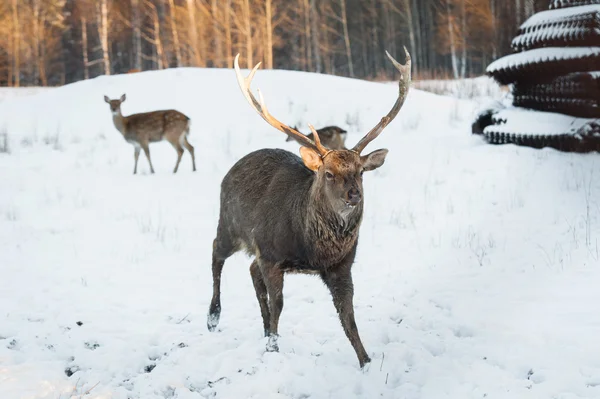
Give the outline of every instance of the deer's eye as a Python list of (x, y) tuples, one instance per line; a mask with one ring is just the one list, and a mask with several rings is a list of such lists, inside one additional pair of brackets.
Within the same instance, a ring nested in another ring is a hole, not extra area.
[(333, 174), (329, 172), (325, 172), (325, 175), (328, 180), (333, 180), (334, 176)]

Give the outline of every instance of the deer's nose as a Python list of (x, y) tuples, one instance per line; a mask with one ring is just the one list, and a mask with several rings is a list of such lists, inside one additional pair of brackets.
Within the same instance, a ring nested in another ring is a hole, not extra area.
[(354, 188), (351, 188), (347, 193), (347, 204), (351, 206), (356, 206), (361, 200), (361, 194), (358, 189)]

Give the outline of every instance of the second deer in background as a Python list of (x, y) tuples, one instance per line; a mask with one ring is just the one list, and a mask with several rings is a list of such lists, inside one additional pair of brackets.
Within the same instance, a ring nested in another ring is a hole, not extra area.
[(133, 114), (128, 116), (123, 116), (121, 110), (121, 104), (127, 99), (125, 93), (118, 100), (110, 100), (106, 95), (103, 100), (110, 105), (110, 109), (113, 117), (113, 122), (117, 130), (124, 136), (125, 140), (134, 146), (135, 150), (134, 154), (135, 164), (133, 173), (137, 174), (137, 167), (140, 151), (143, 149), (150, 165), (151, 173), (154, 173), (149, 150), (149, 143), (165, 140), (169, 142), (177, 151), (178, 157), (173, 173), (177, 172), (182, 157), (184, 152), (184, 148), (188, 150), (192, 158), (193, 171), (196, 171), (194, 148), (187, 140), (190, 130), (191, 119), (179, 111), (173, 110), (163, 110), (144, 113)]
[[(317, 130), (319, 136), (322, 144), (326, 147), (333, 150), (337, 150), (346, 149), (345, 144), (345, 140), (347, 131), (337, 126), (327, 126)], [(298, 141), (295, 137), (289, 136), (286, 138), (286, 142), (293, 141)], [(313, 132), (306, 136), (311, 140), (315, 140)], [(294, 126), (293, 129), (297, 130), (296, 126)]]

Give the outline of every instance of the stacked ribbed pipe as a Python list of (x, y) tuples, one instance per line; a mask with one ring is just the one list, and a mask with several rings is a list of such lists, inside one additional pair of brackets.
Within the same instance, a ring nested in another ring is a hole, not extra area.
[(513, 54), (500, 58), (488, 66), (486, 73), (502, 85), (509, 85), (512, 93), (512, 107), (490, 109), (481, 113), (473, 125), (473, 133), (482, 134), (489, 142), (497, 144), (512, 143), (540, 148), (548, 146), (567, 151), (600, 151), (600, 0), (551, 0), (548, 10), (535, 14), (522, 24), (517, 35), (512, 42)]

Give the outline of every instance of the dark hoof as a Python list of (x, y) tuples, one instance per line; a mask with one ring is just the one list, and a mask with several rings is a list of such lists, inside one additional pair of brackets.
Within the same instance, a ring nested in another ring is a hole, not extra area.
[(209, 314), (207, 317), (207, 327), (210, 332), (214, 332), (217, 326), (218, 326), (220, 316), (219, 312), (214, 314)]
[(278, 342), (278, 335), (269, 335), (268, 337), (268, 341), (266, 347), (266, 351), (269, 352), (279, 352)]
[(371, 363), (371, 359), (368, 357), (365, 358), (367, 359), (359, 360), (361, 370), (368, 370), (370, 363)]

